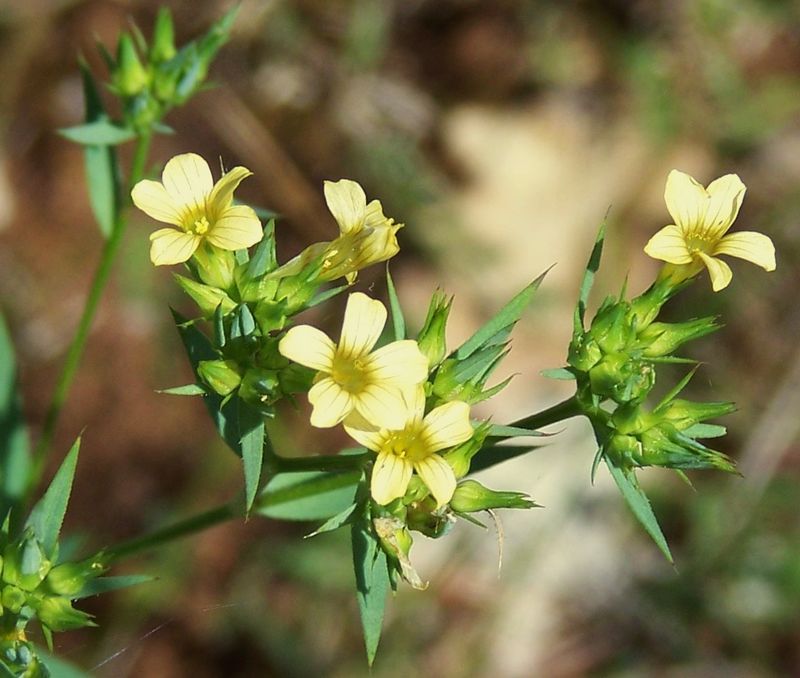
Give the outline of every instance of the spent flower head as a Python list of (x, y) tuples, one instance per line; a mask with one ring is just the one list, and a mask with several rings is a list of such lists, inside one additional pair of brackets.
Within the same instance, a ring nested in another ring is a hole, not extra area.
[(336, 343), (320, 330), (309, 325), (292, 327), (279, 342), (279, 351), (285, 358), (319, 371), (315, 383), (309, 391), (308, 397), (313, 406), (311, 425), (324, 428), (335, 426), (354, 410), (375, 427), (401, 428), (405, 420), (405, 404), (404, 391), (413, 391), (426, 379), (428, 371), (427, 360), (413, 340), (396, 341), (373, 351), (386, 322), (387, 312), (384, 304), (359, 292), (349, 295), (345, 312), (339, 343)]
[(472, 437), (473, 429), (469, 419), (469, 405), (462, 401), (451, 401), (434, 409), (426, 415), (424, 389), (419, 386), (410, 396), (403, 425), (392, 429), (368, 430), (364, 422), (355, 417), (348, 418), (344, 423), (345, 429), (355, 440), (378, 455), (372, 471), (371, 484), (371, 495), (378, 504), (385, 504), (405, 495), (414, 471), (419, 475), (435, 498), (438, 506), (446, 504), (452, 497), (456, 487), (456, 477), (453, 469), (438, 452), (463, 443)]
[(665, 192), (666, 205), (675, 223), (667, 226), (656, 233), (646, 245), (645, 251), (649, 256), (678, 266), (677, 279), (691, 278), (704, 267), (708, 269), (714, 291), (721, 291), (731, 282), (732, 274), (730, 267), (717, 256), (724, 254), (744, 259), (771, 271), (776, 267), (774, 245), (768, 236), (756, 232), (744, 231), (727, 234), (740, 209), (746, 188), (737, 175), (729, 174), (715, 180), (705, 188), (689, 175), (674, 169), (668, 176)]
[(135, 185), (131, 193), (132, 200), (137, 207), (156, 220), (170, 224), (175, 228), (162, 228), (151, 234), (151, 259), (154, 265), (170, 265), (187, 261), (203, 243), (225, 250), (245, 249), (260, 241), (263, 236), (261, 223), (253, 209), (246, 205), (233, 205), (233, 193), (241, 181), (253, 173), (243, 167), (235, 167), (214, 183), (208, 163), (197, 154), (188, 153), (174, 157), (166, 163), (162, 175), (162, 181), (142, 180)]

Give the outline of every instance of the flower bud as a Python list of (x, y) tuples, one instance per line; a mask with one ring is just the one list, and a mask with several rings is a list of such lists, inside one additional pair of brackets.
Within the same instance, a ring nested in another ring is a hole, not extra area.
[(455, 477), (459, 479), (467, 475), (469, 471), (472, 458), (479, 452), (482, 447), (491, 427), (490, 423), (483, 423), (476, 428), (472, 438), (457, 446), (449, 450), (442, 455), (446, 462), (450, 465), (454, 472)]
[(113, 78), (115, 84), (121, 95), (127, 98), (134, 97), (147, 87), (147, 74), (139, 59), (131, 36), (127, 34), (122, 34), (119, 39), (117, 51), (117, 63)]
[(658, 419), (651, 413), (644, 410), (639, 403), (625, 403), (618, 406), (611, 417), (611, 421), (615, 430), (622, 434), (630, 435), (640, 433), (650, 428), (657, 423)]
[(26, 536), (22, 542), (9, 544), (5, 549), (4, 556), (3, 581), (16, 586), (27, 591), (32, 591), (40, 584), (51, 568), (51, 562), (45, 555), (37, 539), (32, 536)]
[(440, 364), (446, 354), (446, 343), (445, 330), (452, 303), (452, 296), (448, 299), (441, 291), (437, 290), (432, 297), (424, 324), (418, 335), (417, 342), (421, 351), (428, 359), (429, 366), (432, 368)]
[(205, 319), (211, 319), (214, 315), (218, 307), (222, 304), (222, 311), (223, 315), (230, 313), (237, 306), (224, 291), (214, 287), (200, 283), (178, 274), (174, 274), (175, 279), (179, 285), (195, 302), (201, 310)]
[(629, 355), (625, 353), (608, 354), (596, 365), (589, 372), (592, 393), (610, 398), (619, 403), (642, 400), (650, 391), (655, 383), (655, 372), (652, 366), (648, 363), (630, 359)]
[(641, 444), (637, 437), (631, 435), (619, 434), (614, 434), (610, 438), (605, 446), (605, 453), (617, 466), (628, 467), (641, 465)]
[(735, 411), (736, 407), (733, 402), (720, 402), (700, 403), (676, 398), (662, 407), (657, 408), (658, 415), (672, 424), (677, 430), (682, 431), (703, 421), (725, 415)]
[(269, 370), (261, 368), (249, 368), (244, 375), (239, 392), (239, 396), (244, 400), (253, 404), (259, 404), (270, 403), (276, 399), (280, 393), (280, 381), (278, 372), (274, 370)]
[(104, 566), (95, 559), (76, 563), (69, 562), (61, 564), (51, 569), (45, 580), (45, 584), (51, 593), (71, 598), (78, 594), (84, 587), (88, 581), (97, 577), (104, 571)]
[(596, 341), (585, 333), (580, 335), (570, 343), (568, 354), (568, 364), (583, 372), (587, 372), (600, 361), (603, 355), (602, 351)]
[(235, 279), (236, 260), (233, 252), (220, 249), (205, 243), (194, 252), (193, 261), (196, 266), (198, 275), (203, 282), (218, 289), (227, 291), (233, 287)]
[(242, 382), (242, 378), (238, 364), (234, 361), (230, 360), (208, 360), (199, 362), (197, 370), (200, 377), (207, 384), (218, 394), (224, 397), (228, 395), (238, 388)]
[(706, 447), (697, 441), (682, 434), (673, 426), (666, 422), (662, 423), (646, 431), (641, 434), (642, 450), (640, 465), (652, 465), (678, 469), (699, 469), (714, 468), (725, 471), (736, 473), (735, 465), (726, 455)]
[(429, 495), (424, 500), (411, 502), (407, 507), (407, 513), (406, 524), (410, 530), (415, 530), (431, 538), (438, 538), (447, 534), (453, 526), (455, 521), (450, 513), (437, 511), (437, 504), (435, 499)]
[(469, 479), (459, 483), (450, 502), (450, 507), (455, 511), (462, 513), (467, 513), (500, 508), (520, 508), (524, 509), (531, 508), (537, 505), (524, 493), (518, 492), (501, 492), (490, 490), (474, 480)]
[(69, 599), (65, 597), (49, 596), (39, 602), (36, 606), (36, 612), (40, 621), (51, 630), (57, 632), (94, 625), (91, 621), (91, 616), (72, 607)]
[(22, 608), (26, 603), (28, 598), (27, 594), (18, 587), (12, 585), (8, 585), (3, 588), (0, 598), (0, 601), (4, 610), (8, 610), (15, 614), (19, 613)]
[(156, 18), (150, 52), (150, 62), (155, 64), (172, 59), (176, 54), (173, 22), (169, 8), (162, 6), (159, 10)]
[(617, 302), (600, 310), (593, 320), (588, 334), (597, 344), (604, 353), (614, 353), (619, 352), (626, 348), (633, 334), (628, 314), (629, 306), (624, 302)]
[(712, 316), (679, 323), (665, 323), (655, 322), (651, 324), (638, 335), (638, 343), (642, 348), (644, 356), (651, 357), (657, 357), (669, 355), (684, 343), (703, 336), (715, 331), (719, 327)]

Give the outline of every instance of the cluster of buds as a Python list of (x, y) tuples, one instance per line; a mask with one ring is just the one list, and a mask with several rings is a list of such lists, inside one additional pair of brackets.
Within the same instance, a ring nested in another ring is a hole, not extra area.
[(111, 89), (122, 101), (124, 121), (128, 127), (137, 130), (147, 129), (159, 122), (170, 109), (187, 101), (204, 83), (211, 62), (219, 49), (226, 41), (237, 10), (229, 11), (203, 35), (179, 49), (175, 46), (173, 21), (169, 9), (164, 7), (160, 9), (156, 20), (151, 44), (148, 45), (141, 33), (135, 28), (131, 34), (123, 33), (119, 38), (115, 57), (104, 51), (104, 57), (111, 74)]

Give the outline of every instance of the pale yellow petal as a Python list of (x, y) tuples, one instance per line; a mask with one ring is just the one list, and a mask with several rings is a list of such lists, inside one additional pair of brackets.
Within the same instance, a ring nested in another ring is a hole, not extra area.
[(644, 249), (645, 253), (653, 258), (675, 264), (686, 264), (691, 263), (692, 259), (688, 249), (683, 235), (679, 227), (675, 225), (668, 225), (657, 232), (648, 242)]
[(351, 396), (330, 378), (326, 377), (317, 382), (308, 392), (308, 398), (313, 406), (310, 422), (313, 426), (321, 428), (330, 428), (341, 422), (353, 409), (353, 404)]
[(162, 174), (162, 182), (167, 192), (179, 208), (204, 209), (207, 198), (213, 187), (213, 180), (209, 166), (203, 158), (193, 152), (172, 157), (166, 164)]
[(452, 499), (456, 486), (456, 478), (453, 470), (441, 456), (434, 454), (422, 460), (414, 463), (414, 468), (430, 490), (437, 502), (437, 508), (446, 504)]
[(730, 227), (737, 216), (747, 188), (736, 174), (728, 174), (713, 181), (706, 190), (709, 196), (706, 212), (703, 223), (705, 232), (713, 237), (718, 238), (722, 237)]
[(690, 232), (702, 219), (706, 213), (708, 202), (708, 195), (704, 187), (689, 175), (673, 169), (668, 176), (665, 191), (665, 200), (668, 211), (679, 228), (684, 232)]
[(393, 220), (386, 217), (383, 212), (382, 206), (379, 200), (372, 200), (366, 207), (365, 211), (364, 222), (364, 227), (383, 227), (390, 226)]
[(222, 212), (231, 206), (234, 192), (243, 179), (248, 177), (253, 174), (249, 169), (238, 166), (225, 173), (213, 187), (208, 199), (209, 210), (214, 219)]
[(728, 286), (732, 278), (732, 272), (729, 266), (722, 260), (708, 255), (702, 252), (698, 253), (709, 272), (712, 284), (712, 288), (715, 292), (720, 291)]
[(142, 180), (135, 185), (131, 192), (131, 197), (134, 205), (155, 220), (181, 226), (181, 215), (178, 208), (161, 183), (149, 180)]
[(253, 245), (261, 240), (263, 236), (263, 229), (260, 221), (253, 209), (245, 205), (230, 206), (212, 226), (206, 237), (209, 243), (222, 249), (229, 250), (244, 249)]
[(349, 295), (345, 311), (339, 346), (340, 353), (345, 356), (359, 356), (369, 353), (379, 338), (387, 318), (387, 310), (380, 301), (375, 300), (360, 292), (356, 292)]
[(202, 240), (199, 236), (170, 228), (164, 228), (156, 231), (150, 235), (151, 244), (150, 255), (151, 260), (154, 265), (171, 265), (187, 261), (192, 256)]
[(727, 234), (720, 242), (713, 253), (714, 255), (725, 254), (746, 260), (759, 266), (768, 271), (772, 271), (776, 269), (775, 250), (773, 243), (769, 237), (761, 233), (744, 231)]
[(338, 182), (324, 181), (324, 193), (328, 207), (338, 224), (343, 234), (362, 228), (366, 211), (366, 195), (359, 184), (351, 180), (343, 179)]
[(460, 444), (472, 437), (473, 429), (469, 420), (469, 405), (462, 401), (451, 401), (432, 410), (423, 420), (423, 434), (425, 438), (427, 448), (433, 452)]
[(289, 329), (278, 345), (279, 352), (288, 359), (312, 369), (328, 373), (332, 371), (333, 361), (335, 350), (335, 344), (324, 332), (310, 325), (300, 325)]
[(386, 438), (386, 432), (376, 428), (355, 410), (344, 419), (342, 423), (345, 430), (349, 435), (361, 445), (373, 451), (379, 451)]
[(413, 472), (413, 465), (407, 460), (390, 453), (380, 453), (373, 467), (371, 481), (371, 495), (378, 504), (384, 505), (405, 494)]
[(403, 429), (410, 416), (408, 406), (401, 389), (381, 383), (374, 383), (366, 386), (353, 396), (354, 409), (375, 427), (396, 430)]
[(365, 362), (371, 379), (400, 386), (418, 384), (426, 380), (428, 372), (428, 360), (420, 350), (416, 341), (412, 340), (399, 340), (391, 343), (371, 353)]

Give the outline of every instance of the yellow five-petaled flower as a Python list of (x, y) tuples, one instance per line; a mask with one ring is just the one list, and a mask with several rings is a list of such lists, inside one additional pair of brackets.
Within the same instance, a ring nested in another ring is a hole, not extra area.
[(374, 427), (401, 428), (405, 421), (406, 393), (414, 390), (427, 379), (428, 367), (427, 360), (413, 340), (396, 341), (373, 351), (386, 322), (387, 312), (384, 304), (359, 292), (348, 295), (339, 344), (334, 343), (323, 331), (308, 325), (292, 327), (279, 342), (279, 352), (289, 359), (318, 371), (315, 383), (309, 391), (308, 398), (312, 405), (311, 424), (323, 428), (335, 426), (355, 410)]
[(456, 479), (453, 469), (438, 452), (469, 440), (474, 432), (469, 420), (469, 405), (461, 401), (452, 401), (438, 407), (424, 416), (425, 401), (424, 390), (420, 387), (413, 392), (406, 412), (404, 425), (398, 429), (364, 430), (355, 416), (345, 420), (344, 426), (349, 435), (362, 445), (378, 454), (372, 471), (371, 484), (371, 495), (378, 504), (386, 504), (405, 494), (414, 470), (420, 476), (440, 506), (450, 502), (456, 487)]
[(685, 268), (684, 277), (691, 277), (705, 266), (709, 271), (714, 291), (722, 290), (730, 283), (732, 276), (731, 268), (717, 256), (725, 254), (747, 260), (771, 272), (776, 267), (774, 246), (769, 237), (760, 233), (745, 231), (726, 234), (738, 214), (746, 188), (737, 175), (729, 174), (715, 180), (705, 188), (689, 175), (674, 169), (668, 176), (665, 192), (666, 206), (675, 223), (665, 227), (655, 234), (646, 245), (645, 251), (649, 256)]
[(172, 225), (178, 228), (162, 228), (151, 234), (150, 256), (154, 265), (170, 265), (187, 261), (204, 241), (223, 250), (234, 250), (248, 248), (261, 240), (263, 231), (260, 221), (252, 208), (242, 205), (233, 205), (233, 193), (241, 181), (253, 173), (243, 167), (236, 167), (226, 173), (214, 184), (209, 166), (203, 158), (193, 153), (177, 155), (167, 162), (162, 173), (162, 182), (144, 180), (137, 183), (130, 194), (134, 204), (152, 218)]

